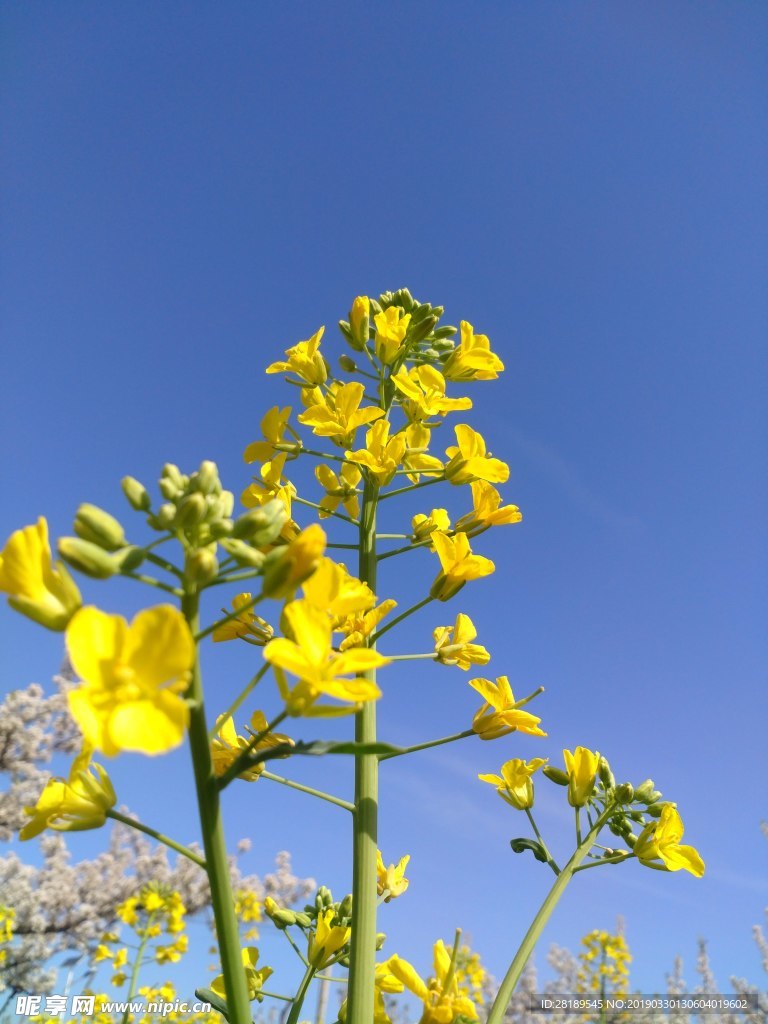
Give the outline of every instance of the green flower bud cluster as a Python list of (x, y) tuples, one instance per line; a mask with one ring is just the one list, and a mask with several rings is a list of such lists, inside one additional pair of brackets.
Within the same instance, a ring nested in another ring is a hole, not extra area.
[[(176, 465), (168, 463), (163, 468), (159, 482), (159, 489), (165, 501), (155, 513), (150, 511), (147, 521), (152, 528), (161, 532), (168, 531), (181, 535), (193, 547), (202, 548), (231, 533), (232, 529), (231, 517), (234, 506), (234, 496), (232, 492), (223, 490), (215, 462), (204, 460), (198, 470), (190, 475), (182, 474)], [(143, 495), (140, 484), (132, 478), (127, 478), (123, 483), (124, 492), (132, 504), (143, 500)]]
[(119, 573), (133, 571), (141, 564), (144, 558), (144, 550), (128, 544), (122, 525), (114, 516), (97, 506), (86, 502), (77, 509), (73, 526), (76, 537), (62, 537), (58, 542), (58, 552), (68, 565), (87, 576), (97, 579), (107, 579)]

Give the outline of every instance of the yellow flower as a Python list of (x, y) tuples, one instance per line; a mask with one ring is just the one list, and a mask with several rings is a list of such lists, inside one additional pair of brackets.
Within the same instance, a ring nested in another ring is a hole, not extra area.
[(344, 565), (326, 557), (322, 559), (313, 575), (303, 583), (302, 588), (305, 599), (316, 608), (323, 610), (330, 614), (334, 629), (338, 629), (340, 623), (349, 615), (359, 613), (371, 608), (375, 602), (375, 596), (368, 585), (350, 574)]
[(320, 518), (326, 518), (342, 504), (348, 515), (354, 519), (358, 518), (359, 512), (358, 486), (362, 475), (360, 470), (356, 466), (345, 463), (340, 470), (338, 474), (326, 465), (322, 464), (316, 467), (315, 474), (318, 481), (327, 493), (320, 501)]
[[(261, 422), (261, 427), (265, 440), (252, 442), (245, 450), (243, 458), (246, 463), (265, 462), (272, 458), (276, 453), (276, 445), (283, 443), (283, 437), (291, 411), (290, 406), (282, 409), (275, 405), (266, 413)], [(297, 455), (300, 448), (299, 443), (294, 445)]]
[(439, 416), (454, 411), (472, 409), (472, 402), (470, 398), (447, 398), (445, 394), (446, 380), (440, 372), (428, 363), (407, 370), (403, 366), (397, 373), (392, 375), (391, 379), (403, 396), (402, 403), (404, 413), (410, 422), (420, 422), (433, 416)]
[[(248, 991), (249, 1000), (259, 999), (264, 984), (274, 971), (267, 966), (257, 970), (255, 966), (259, 958), (259, 950), (254, 947), (246, 947), (241, 950), (241, 954)], [(226, 992), (223, 975), (218, 975), (211, 984), (211, 988), (217, 995), (226, 998)]]
[(381, 896), (387, 893), (384, 902), (388, 902), (404, 893), (409, 885), (409, 880), (403, 876), (410, 858), (409, 854), (400, 859), (397, 865), (391, 864), (385, 867), (381, 852), (377, 849), (377, 894)]
[(473, 720), (473, 730), (484, 740), (491, 740), (515, 731), (536, 736), (547, 736), (539, 727), (541, 719), (523, 710), (520, 706), (523, 702), (516, 702), (507, 676), (497, 677), (495, 684), (484, 678), (470, 680), (468, 684), (481, 694), (485, 702), (476, 713)]
[(586, 748), (578, 746), (573, 753), (565, 748), (563, 752), (568, 778), (568, 801), (572, 807), (581, 807), (588, 803), (594, 789), (600, 757), (599, 753), (593, 752)]
[(417, 483), (420, 478), (420, 474), (429, 475), (433, 477), (442, 475), (444, 467), (440, 459), (427, 453), (431, 434), (429, 428), (420, 423), (412, 423), (405, 429), (405, 436), (406, 446), (402, 458), (403, 467), (408, 470), (407, 476), (410, 481)]
[(405, 434), (401, 432), (389, 437), (390, 423), (386, 420), (379, 420), (366, 432), (366, 447), (355, 452), (345, 451), (347, 460), (365, 466), (369, 474), (382, 486), (390, 483), (402, 461), (406, 446)]
[(168, 604), (140, 611), (129, 625), (120, 615), (109, 615), (94, 607), (82, 608), (69, 624), (66, 636), (68, 652), (75, 671), (84, 683), (68, 693), (69, 707), (87, 742), (110, 757), (126, 749), (154, 755), (165, 752), (182, 743), (189, 719), (189, 709), (183, 697), (195, 656), (195, 643), (185, 619), (177, 609)]
[(441, 626), (436, 628), (433, 633), (435, 647), (436, 659), (442, 664), (451, 666), (455, 665), (464, 670), (468, 670), (471, 664), (486, 665), (490, 659), (490, 653), (482, 646), (471, 643), (477, 637), (477, 632), (469, 616), (459, 612), (454, 626)]
[(359, 382), (350, 382), (342, 385), (333, 384), (326, 397), (316, 392), (312, 394), (315, 399), (298, 418), (298, 422), (310, 427), (317, 436), (328, 437), (337, 445), (347, 448), (353, 444), (357, 429), (378, 419), (384, 415), (384, 411), (379, 407), (371, 406), (360, 409), (360, 404), (364, 396), (364, 385)]
[[(223, 642), (239, 638), (257, 646), (263, 646), (272, 638), (274, 630), (265, 620), (254, 613), (251, 607), (234, 618), (214, 628), (212, 636), (213, 642)], [(252, 593), (245, 592), (235, 596), (232, 602), (233, 610), (237, 610), (245, 605), (249, 605), (252, 601)]]
[[(285, 734), (268, 732), (268, 723), (263, 712), (255, 711), (251, 717), (249, 729), (251, 736), (247, 738), (237, 734), (231, 716), (219, 716), (216, 721), (217, 733), (211, 742), (211, 753), (214, 775), (222, 776), (245, 750), (256, 751), (263, 750), (286, 743), (293, 744), (293, 740)], [(255, 781), (264, 769), (264, 763), (258, 763), (239, 774), (238, 777), (247, 781)], [(256, 735), (261, 737), (255, 744), (251, 741)]]
[(487, 336), (474, 334), (472, 325), (462, 320), (460, 324), (461, 342), (451, 354), (442, 368), (446, 379), (453, 381), (488, 380), (495, 379), (504, 368), (504, 364), (490, 349), (490, 343)]
[(486, 456), (486, 443), (482, 436), (466, 424), (460, 424), (454, 427), (458, 444), (445, 449), (450, 462), (445, 466), (445, 476), (452, 484), (461, 485), (477, 480), (483, 480), (494, 483), (505, 482), (509, 479), (509, 467), (498, 459)]
[(374, 316), (374, 322), (376, 330), (375, 343), (375, 352), (380, 361), (386, 365), (391, 364), (401, 352), (402, 346), (411, 318), (411, 314), (405, 314), (402, 308), (397, 306), (391, 306)]
[(416, 514), (412, 519), (412, 539), (416, 542), (423, 540), (436, 531), (443, 533), (448, 533), (451, 528), (451, 523), (446, 509), (433, 509), (429, 515), (423, 514)]
[(11, 607), (49, 629), (60, 631), (65, 629), (72, 616), (82, 603), (79, 591), (66, 568), (60, 563), (53, 564), (49, 543), (47, 520), (41, 516), (36, 524), (13, 532), (0, 556), (0, 591), (9, 595), (8, 602)]
[(287, 543), (298, 534), (299, 530), (295, 522), (291, 518), (292, 500), (296, 493), (294, 485), (288, 481), (283, 481), (283, 470), (287, 456), (286, 453), (281, 453), (261, 467), (260, 473), (261, 479), (253, 481), (241, 494), (241, 502), (248, 509), (260, 507), (275, 499), (281, 502), (287, 514), (287, 521), (281, 530), (280, 537)]
[(180, 961), (182, 956), (188, 950), (188, 935), (181, 935), (173, 944), (162, 946), (157, 946), (155, 950), (155, 959), (158, 964), (167, 963), (176, 963)]
[(461, 517), (456, 524), (456, 531), (465, 532), (471, 537), (480, 534), (492, 526), (497, 525), (513, 524), (522, 521), (522, 515), (517, 505), (510, 505), (501, 507), (501, 497), (498, 491), (489, 483), (483, 480), (477, 480), (471, 484), (471, 488), (474, 506), (473, 511)]
[(235, 891), (235, 912), (238, 919), (244, 922), (249, 922), (260, 921), (262, 918), (261, 902), (258, 896), (253, 890), (240, 888)]
[(360, 677), (349, 680), (342, 677), (386, 665), (390, 661), (373, 649), (358, 648), (336, 654), (332, 648), (332, 626), (327, 614), (304, 599), (286, 604), (284, 618), (290, 634), (298, 640), (279, 638), (272, 640), (264, 650), (264, 658), (274, 665), (298, 677), (300, 685), (297, 692), (292, 692), (293, 704), (289, 713), (294, 714), (306, 713), (300, 709), (304, 701), (310, 703), (322, 694), (341, 700), (355, 703), (379, 698), (381, 692), (373, 681)]
[(680, 844), (684, 831), (682, 820), (674, 804), (668, 803), (663, 806), (659, 819), (648, 823), (640, 834), (634, 847), (634, 852), (643, 864), (654, 867), (659, 860), (668, 871), (687, 870), (696, 877), (702, 877), (705, 870), (705, 863), (695, 848)]
[(20, 830), (19, 839), (25, 840), (35, 837), (47, 828), (59, 831), (76, 831), (102, 827), (105, 823), (108, 811), (115, 806), (117, 798), (107, 772), (98, 764), (90, 764), (92, 749), (86, 744), (73, 763), (68, 780), (56, 778), (49, 779), (35, 807), (24, 807), (25, 812), (32, 819)]
[(455, 973), (449, 978), (451, 971), (451, 957), (443, 941), (439, 940), (434, 947), (434, 964), (435, 976), (427, 983), (418, 974), (410, 963), (394, 955), (387, 961), (390, 973), (423, 1002), (423, 1012), (418, 1024), (451, 1024), (457, 1016), (463, 1015), (471, 1020), (478, 1020), (475, 1004), (466, 996), (460, 993)]
[(324, 332), (323, 326), (310, 339), (301, 342), (285, 351), (287, 360), (273, 363), (265, 370), (269, 374), (288, 372), (293, 372), (303, 381), (310, 385), (320, 385), (327, 379), (328, 373), (325, 361), (319, 350), (320, 341)]
[(394, 599), (386, 599), (378, 606), (362, 613), (354, 613), (347, 615), (343, 621), (338, 624), (336, 628), (344, 634), (345, 638), (340, 645), (340, 651), (344, 652), (350, 648), (364, 646), (367, 638), (386, 616), (398, 605)]
[(515, 759), (508, 760), (501, 767), (501, 776), (492, 774), (481, 774), (477, 777), (482, 781), (495, 785), (500, 796), (513, 807), (520, 810), (524, 810), (533, 806), (534, 794), (532, 775), (547, 762), (547, 759), (535, 758), (530, 761)]
[(365, 296), (357, 296), (353, 302), (350, 314), (350, 327), (355, 343), (354, 347), (360, 350), (365, 346), (369, 338), (370, 299)]
[(461, 534), (451, 537), (437, 529), (432, 535), (434, 549), (438, 555), (442, 569), (433, 583), (430, 593), (433, 598), (444, 601), (456, 594), (468, 581), (489, 575), (495, 571), (495, 565), (491, 560), (472, 553), (466, 534)]
[(268, 557), (264, 565), (263, 592), (267, 597), (285, 597), (293, 594), (299, 585), (316, 571), (324, 554), (327, 538), (323, 529), (316, 523), (307, 527), (286, 547), (275, 549)]
[(315, 928), (309, 935), (307, 959), (316, 969), (323, 969), (339, 950), (349, 941), (352, 929), (348, 926), (336, 925), (332, 924), (335, 914), (335, 910), (332, 906), (318, 914), (315, 924)]

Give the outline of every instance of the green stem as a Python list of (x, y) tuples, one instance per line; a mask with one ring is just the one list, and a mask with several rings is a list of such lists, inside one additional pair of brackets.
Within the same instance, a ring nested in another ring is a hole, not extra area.
[(237, 608), (201, 631), (197, 632), (194, 636), (195, 641), (198, 643), (214, 632), (218, 627), (235, 619), (253, 609), (253, 607), (263, 599), (264, 595), (259, 593)]
[(126, 578), (131, 579), (164, 591), (180, 598), (182, 591), (162, 582), (152, 577), (137, 573), (125, 571), (121, 574)]
[(580, 809), (577, 805), (575, 808), (575, 825), (577, 845), (581, 845), (582, 841), (581, 825), (580, 814)]
[[(233, 717), (235, 713), (262, 679), (270, 667), (266, 661), (259, 670), (251, 679), (241, 692), (235, 699), (221, 717)], [(209, 731), (209, 739), (211, 739), (218, 733), (218, 729), (215, 724)]]
[(138, 984), (139, 972), (143, 962), (143, 954), (150, 937), (150, 927), (153, 921), (154, 913), (150, 912), (148, 916), (144, 934), (139, 945), (133, 967), (127, 999), (128, 1005), (123, 1013), (122, 1024), (129, 1024), (131, 1017), (130, 1004), (137, 992)]
[(385, 493), (380, 496), (382, 500), (386, 499), (440, 482), (445, 479), (442, 475), (438, 477), (433, 478), (411, 485), (391, 491)]
[(207, 584), (205, 588), (244, 581), (256, 578), (264, 574), (261, 570), (252, 570), (244, 573), (229, 575), (221, 575), (216, 579)]
[(306, 995), (310, 984), (317, 970), (311, 963), (306, 970), (293, 1001), (293, 1005), (289, 1014), (286, 1020), (286, 1024), (297, 1024)]
[(537, 826), (530, 809), (526, 807), (525, 811), (535, 834), (547, 858), (547, 862), (554, 872), (556, 876), (560, 874), (560, 870), (557, 864), (554, 860)]
[(204, 859), (184, 845), (176, 842), (158, 831), (138, 821), (124, 815), (114, 810), (106, 810), (107, 817), (126, 825), (151, 837), (184, 856), (205, 870), (207, 865)]
[(354, 804), (350, 802), (313, 788), (264, 770), (261, 773), (261, 778), (276, 782), (301, 792), (311, 795), (352, 812), (355, 810)]
[(428, 596), (421, 601), (411, 607), (392, 620), (380, 630), (375, 633), (375, 640), (377, 641), (385, 634), (405, 619), (419, 610), (424, 607), (434, 599), (430, 596)]
[(610, 815), (612, 808), (602, 814), (558, 876), (535, 917), (509, 967), (496, 996), (485, 1024), (501, 1024), (516, 986), (530, 956), (543, 930), (563, 893), (581, 862), (589, 851), (603, 826)]
[[(242, 962), (239, 926), (235, 913), (229, 866), (220, 807), (220, 798), (212, 763), (204, 705), (204, 696), (198, 654), (196, 654), (188, 695), (191, 699), (189, 737), (194, 771), (201, 828), (227, 1003), (229, 1024), (251, 1024), (250, 1001)], [(199, 596), (196, 592), (186, 593), (182, 601), (182, 609), (193, 635), (197, 633), (199, 626)]]
[(264, 997), (269, 998), (275, 999), (286, 1002), (293, 1002), (293, 997), (283, 995), (271, 992), (261, 989), (259, 994)]
[(317, 503), (311, 501), (294, 495), (292, 499), (293, 501), (315, 509), (321, 511), (324, 515), (329, 515), (355, 526), (359, 526), (358, 522), (350, 517), (336, 511), (324, 508)]
[(431, 543), (431, 538), (426, 538), (426, 539), (388, 551), (378, 556), (378, 560), (381, 561), (396, 555), (419, 549)]
[[(353, 818), (353, 916), (350, 946), (350, 970), (347, 1019), (351, 1023), (372, 1021), (374, 1016), (374, 975), (375, 969), (377, 878), (376, 872), (378, 809), (378, 757), (372, 753), (355, 757), (355, 811)], [(379, 493), (377, 483), (367, 480), (364, 487), (360, 524), (359, 578), (376, 593), (376, 516)], [(376, 701), (367, 701), (356, 714), (355, 739), (362, 744), (376, 742)], [(374, 668), (365, 673), (365, 677), (375, 682), (376, 672)], [(376, 636), (369, 639), (370, 646), (375, 647)]]
[(147, 548), (145, 549), (145, 555), (146, 559), (161, 568), (181, 579), (183, 578), (183, 572), (169, 561), (155, 554)]
[[(615, 864), (629, 859), (636, 855), (630, 852), (622, 853), (612, 857), (604, 857), (596, 860), (588, 864), (584, 864), (574, 870), (578, 872), (591, 868), (601, 866), (608, 864)], [(648, 866), (655, 866), (653, 865), (645, 865)]]
[(394, 752), (380, 755), (378, 760), (383, 761), (396, 757), (449, 743), (458, 740), (476, 735), (475, 731), (471, 729), (462, 732), (438, 739), (407, 747)]

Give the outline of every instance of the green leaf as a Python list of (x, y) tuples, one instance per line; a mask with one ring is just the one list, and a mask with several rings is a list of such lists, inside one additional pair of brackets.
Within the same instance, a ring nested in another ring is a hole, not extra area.
[(199, 988), (195, 990), (195, 996), (199, 1001), (209, 1003), (213, 1009), (221, 1014), (227, 1022), (229, 1022), (228, 1009), (226, 1000), (209, 988)]
[(541, 844), (529, 838), (518, 838), (510, 841), (510, 846), (515, 853), (521, 853), (527, 850), (531, 851), (534, 855), (536, 859), (544, 863), (548, 862), (547, 857)]

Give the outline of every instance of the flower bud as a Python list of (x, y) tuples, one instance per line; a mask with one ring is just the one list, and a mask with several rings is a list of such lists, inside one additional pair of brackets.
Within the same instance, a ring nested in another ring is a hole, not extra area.
[(215, 578), (218, 572), (218, 564), (215, 554), (215, 546), (211, 546), (188, 553), (185, 565), (184, 576), (187, 581), (198, 585), (205, 585)]
[(216, 520), (210, 524), (210, 533), (212, 538), (216, 540), (230, 537), (233, 530), (233, 521), (228, 518)]
[(295, 914), (296, 923), (302, 927), (306, 928), (310, 927), (312, 923), (312, 919), (306, 912), (300, 912)]
[(435, 579), (430, 590), (429, 597), (442, 601), (446, 601), (453, 597), (464, 587), (466, 581), (462, 580), (450, 575), (441, 572)]
[(75, 537), (62, 537), (58, 542), (58, 551), (62, 558), (73, 568), (92, 578), (99, 579), (106, 579), (116, 574), (119, 570), (119, 565), (116, 559), (97, 544)]
[(378, 952), (382, 949), (386, 941), (387, 936), (386, 933), (377, 933), (375, 939), (375, 948)]
[(179, 488), (174, 481), (168, 478), (162, 477), (159, 481), (159, 489), (162, 496), (169, 501), (174, 501), (180, 497), (183, 492)]
[(350, 918), (352, 913), (353, 899), (352, 894), (348, 894), (341, 902), (338, 909), (338, 915), (339, 919), (343, 919)]
[(146, 553), (145, 549), (139, 547), (134, 545), (129, 545), (114, 553), (114, 557), (119, 567), (120, 572), (133, 572), (143, 563)]
[(344, 354), (339, 357), (339, 365), (345, 372), (354, 373), (357, 369), (357, 365), (354, 360), (345, 354)]
[(95, 544), (108, 551), (112, 551), (125, 545), (126, 541), (125, 534), (122, 526), (116, 518), (97, 506), (87, 503), (83, 503), (78, 507), (74, 521), (74, 530), (78, 537)]
[(241, 540), (233, 538), (222, 538), (220, 542), (222, 547), (229, 555), (235, 559), (240, 566), (258, 569), (262, 567), (266, 557), (264, 553)]
[(662, 803), (655, 803), (647, 806), (646, 812), (650, 817), (655, 818), (660, 818), (662, 811), (666, 804)]
[(262, 506), (253, 509), (237, 518), (233, 525), (232, 536), (236, 538), (249, 541), (256, 546), (264, 546), (273, 542), (277, 539), (288, 518), (288, 513), (280, 499), (273, 499)]
[(598, 767), (598, 774), (601, 781), (606, 789), (613, 789), (615, 786), (615, 778), (611, 770), (608, 762), (606, 758), (602, 757), (601, 756)]
[(132, 508), (137, 511), (149, 511), (151, 504), (151, 499), (145, 487), (136, 479), (130, 476), (125, 476), (120, 483), (125, 496)]
[(362, 350), (369, 339), (370, 300), (365, 296), (357, 296), (354, 301), (350, 313), (350, 323), (351, 343), (355, 349)]
[(563, 771), (553, 766), (547, 765), (542, 770), (543, 774), (549, 779), (558, 785), (563, 786), (568, 786), (568, 775)]
[(166, 463), (161, 470), (161, 479), (167, 480), (173, 484), (179, 492), (183, 492), (187, 485), (188, 481), (175, 464)]
[(282, 908), (270, 897), (266, 897), (264, 904), (265, 912), (279, 930), (284, 930), (288, 927), (296, 924), (297, 915), (292, 911), (286, 908)]
[(315, 905), (318, 911), (321, 911), (333, 903), (332, 891), (327, 886), (321, 886), (317, 891), (315, 899)]
[(634, 847), (638, 839), (638, 837), (633, 832), (629, 831), (630, 832), (625, 833), (623, 838), (631, 850)]
[(199, 493), (193, 493), (182, 498), (177, 507), (174, 519), (174, 525), (178, 528), (185, 528), (199, 524), (203, 520), (206, 509), (206, 504), (204, 496)]
[(325, 550), (326, 536), (319, 524), (311, 524), (300, 533), (289, 545), (276, 548), (267, 556), (264, 565), (264, 580), (262, 589), (265, 596), (272, 598), (283, 598), (293, 594), (299, 585), (315, 572)]
[(221, 484), (219, 478), (218, 469), (216, 463), (210, 460), (205, 460), (201, 464), (197, 472), (192, 479), (192, 483), (195, 489), (204, 495), (217, 494), (221, 492)]
[(431, 332), (438, 322), (436, 316), (430, 315), (425, 318), (413, 326), (409, 332), (408, 341), (411, 344), (416, 344), (426, 338)]
[(655, 801), (652, 798), (655, 792), (653, 780), (647, 779), (635, 789), (635, 799), (642, 803), (651, 803)]
[(176, 514), (176, 506), (169, 502), (161, 505), (155, 518), (161, 529), (168, 529), (172, 527)]
[(616, 787), (614, 795), (617, 801), (622, 804), (631, 804), (634, 798), (634, 787), (629, 783), (624, 783)]

